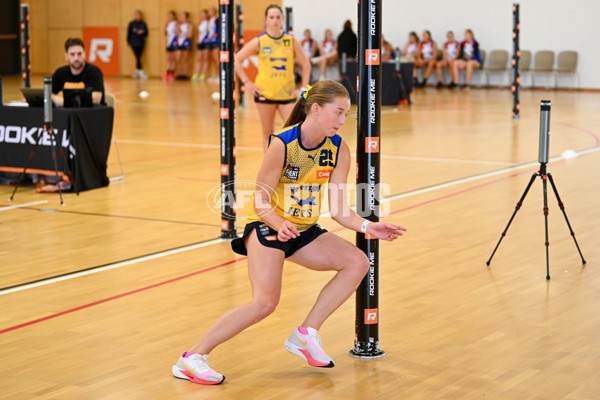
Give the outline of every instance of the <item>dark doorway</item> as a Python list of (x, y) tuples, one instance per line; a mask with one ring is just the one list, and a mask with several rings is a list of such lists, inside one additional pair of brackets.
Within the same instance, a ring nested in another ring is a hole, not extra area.
[(20, 7), (19, 0), (0, 0), (0, 8), (2, 11), (0, 14), (0, 75), (15, 75), (20, 73), (20, 30), (19, 13)]

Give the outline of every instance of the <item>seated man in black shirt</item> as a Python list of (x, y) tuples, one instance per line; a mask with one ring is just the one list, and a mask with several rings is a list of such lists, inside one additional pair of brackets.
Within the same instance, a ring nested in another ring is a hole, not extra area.
[(58, 68), (54, 73), (52, 77), (52, 97), (53, 103), (57, 106), (64, 106), (64, 98), (58, 94), (64, 89), (90, 87), (92, 88), (92, 99), (94, 104), (105, 104), (104, 95), (103, 74), (99, 68), (85, 62), (85, 53), (83, 41), (79, 38), (69, 38), (65, 43), (65, 58), (69, 65)]

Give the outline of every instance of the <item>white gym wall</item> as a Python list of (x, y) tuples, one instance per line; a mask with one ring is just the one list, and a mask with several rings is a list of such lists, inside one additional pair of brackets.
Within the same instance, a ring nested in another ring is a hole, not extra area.
[[(458, 40), (462, 40), (464, 29), (472, 28), (482, 50), (505, 49), (512, 55), (512, 0), (429, 0), (425, 2), (417, 1), (383, 0), (383, 34), (394, 47), (403, 47), (409, 31), (416, 30), (420, 37), (423, 29), (429, 29), (441, 48), (448, 30), (453, 30)], [(553, 50), (557, 56), (561, 50), (574, 50), (579, 53), (578, 70), (581, 76), (581, 87), (600, 89), (600, 53), (597, 49), (598, 19), (600, 15), (600, 0), (522, 0), (520, 4), (521, 34), (521, 49), (532, 51), (532, 58), (537, 50)], [(344, 21), (350, 19), (356, 32), (357, 20), (357, 2), (353, 0), (283, 0), (283, 7), (293, 7), (295, 33), (301, 40), (303, 29), (310, 28), (316, 40), (322, 41), (325, 28), (332, 28), (335, 37), (341, 32)], [(549, 77), (536, 76), (536, 85), (543, 86), (550, 82)], [(559, 79), (559, 87), (574, 83), (570, 76)], [(524, 76), (525, 84), (529, 84), (531, 78)]]

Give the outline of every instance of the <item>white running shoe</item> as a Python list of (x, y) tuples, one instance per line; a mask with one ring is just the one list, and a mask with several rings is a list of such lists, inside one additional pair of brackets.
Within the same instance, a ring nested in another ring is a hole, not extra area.
[(223, 375), (218, 373), (211, 368), (207, 361), (208, 355), (202, 355), (198, 353), (192, 353), (184, 352), (179, 358), (177, 364), (172, 366), (172, 372), (175, 377), (182, 379), (187, 379), (195, 383), (209, 385), (214, 385), (222, 383), (225, 379)]
[(138, 78), (142, 80), (146, 80), (148, 77), (148, 75), (142, 70), (138, 70)]
[(289, 352), (298, 356), (306, 360), (309, 365), (317, 367), (331, 368), (334, 367), (334, 362), (324, 351), (321, 346), (321, 339), (315, 328), (301, 328), (306, 330), (306, 334), (300, 333), (300, 328), (296, 328), (288, 340), (285, 341), (284, 346)]

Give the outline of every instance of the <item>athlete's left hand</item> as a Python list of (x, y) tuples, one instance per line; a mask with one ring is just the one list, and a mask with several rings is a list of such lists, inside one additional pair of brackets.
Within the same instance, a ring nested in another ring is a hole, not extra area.
[(372, 222), (368, 224), (366, 233), (379, 239), (388, 241), (392, 241), (403, 235), (403, 232), (407, 232), (407, 229), (401, 226), (393, 224), (381, 222)]
[(281, 242), (287, 242), (288, 240), (296, 238), (300, 236), (300, 234), (297, 229), (295, 225), (291, 222), (285, 219), (279, 228), (277, 238)]

